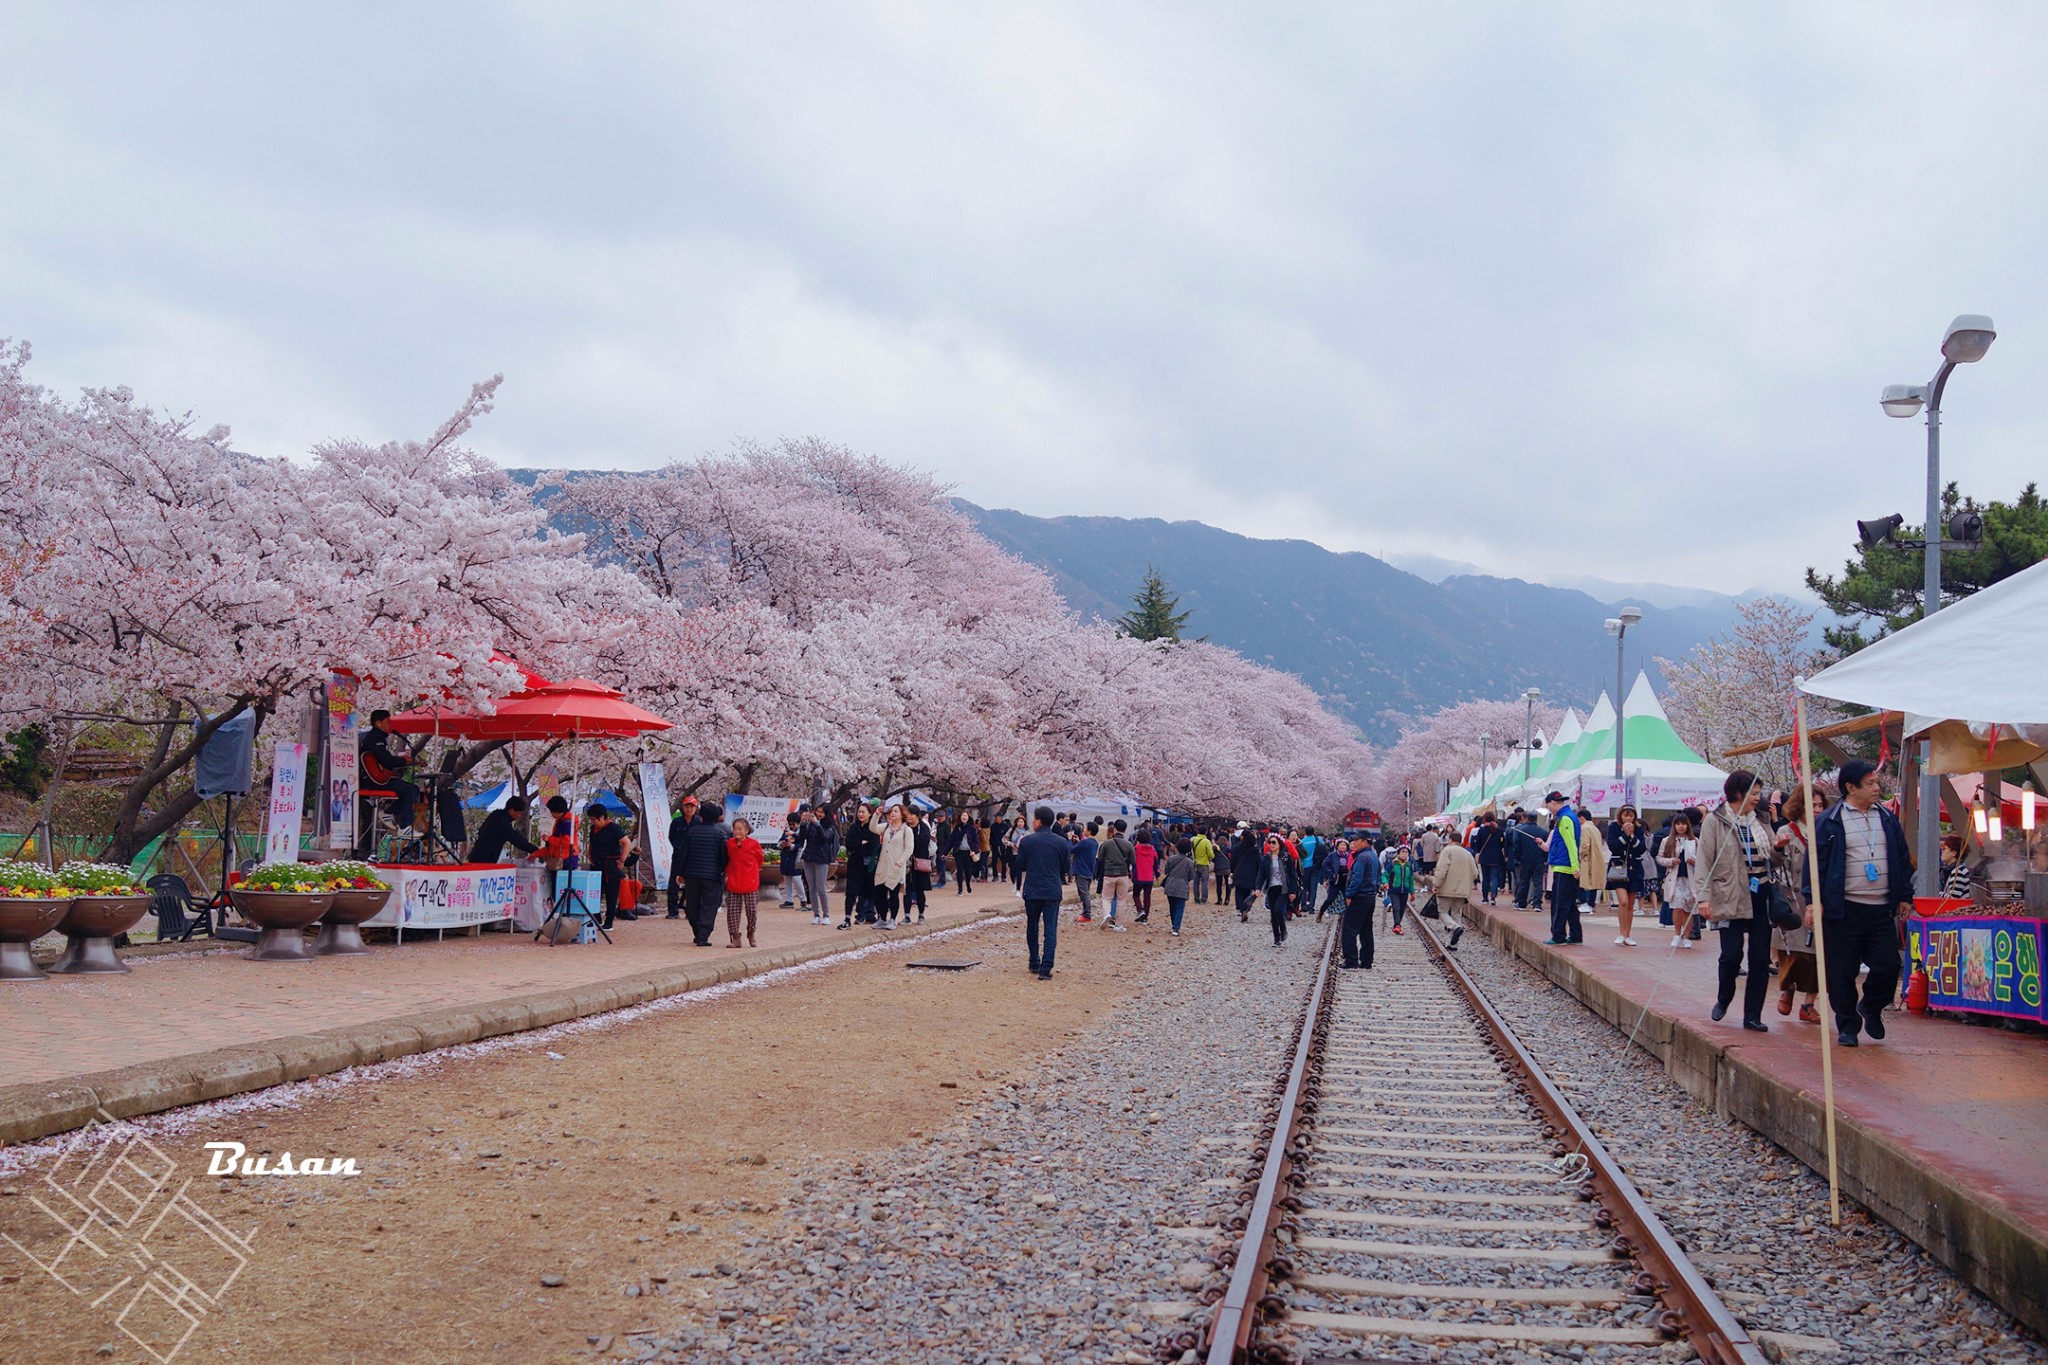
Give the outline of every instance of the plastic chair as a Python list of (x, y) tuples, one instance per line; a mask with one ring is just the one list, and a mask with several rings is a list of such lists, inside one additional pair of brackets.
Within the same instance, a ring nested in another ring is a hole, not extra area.
[(152, 894), (152, 913), (156, 916), (159, 942), (172, 941), (186, 942), (202, 928), (210, 937), (214, 931), (211, 908), (199, 906), (195, 901), (188, 885), (182, 877), (174, 874), (162, 874), (147, 880), (145, 886)]

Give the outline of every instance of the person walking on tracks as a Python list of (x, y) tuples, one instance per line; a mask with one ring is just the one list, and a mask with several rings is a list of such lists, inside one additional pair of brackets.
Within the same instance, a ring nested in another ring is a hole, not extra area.
[(1431, 882), (1432, 890), (1445, 923), (1451, 926), (1446, 948), (1455, 949), (1465, 929), (1474, 891), (1480, 885), (1479, 867), (1471, 852), (1462, 843), (1447, 840), (1440, 851)]
[[(1851, 760), (1842, 766), (1839, 780), (1844, 799), (1820, 817), (1815, 832), (1826, 958), (1827, 993), (1842, 1046), (1858, 1046), (1859, 1024), (1876, 1041), (1886, 1036), (1881, 1014), (1897, 989), (1902, 968), (1895, 914), (1911, 911), (1913, 870), (1901, 824), (1880, 802), (1878, 771), (1865, 760)], [(1860, 1004), (1856, 994), (1857, 971), (1868, 964)]]
[(1316, 921), (1320, 923), (1329, 907), (1334, 903), (1340, 918), (1352, 859), (1350, 840), (1341, 836), (1332, 840), (1322, 860), (1320, 881), (1328, 893), (1315, 904)]
[(1404, 934), (1403, 922), (1409, 901), (1416, 888), (1416, 872), (1409, 845), (1403, 844), (1390, 849), (1380, 864), (1382, 881), (1385, 887), (1390, 909), (1390, 929), (1395, 934)]
[(1724, 804), (1706, 817), (1699, 843), (1697, 887), (1703, 884), (1702, 911), (1721, 935), (1717, 1000), (1710, 1016), (1717, 1022), (1725, 1018), (1746, 953), (1743, 1028), (1757, 1032), (1769, 1031), (1761, 1016), (1769, 984), (1771, 932), (1769, 885), (1772, 838), (1769, 829), (1754, 814), (1762, 789), (1754, 772), (1737, 769), (1724, 782)]
[(1289, 913), (1299, 894), (1300, 870), (1293, 854), (1277, 835), (1268, 835), (1260, 861), (1259, 883), (1263, 888), (1275, 946), (1282, 946), (1286, 942)]
[(1072, 851), (1067, 839), (1052, 832), (1054, 813), (1050, 806), (1040, 806), (1034, 813), (1034, 829), (1017, 843), (1016, 862), (1026, 913), (1026, 933), (1029, 969), (1041, 980), (1049, 980), (1052, 975), (1060, 910), (1067, 877), (1072, 869)]
[(1234, 890), (1234, 899), (1241, 922), (1248, 922), (1251, 906), (1261, 887), (1261, 851), (1263, 844), (1258, 835), (1247, 827), (1241, 827), (1234, 843), (1230, 863), (1230, 875)]
[(1353, 851), (1349, 871), (1341, 890), (1345, 899), (1340, 934), (1342, 965), (1346, 968), (1371, 969), (1375, 957), (1374, 923), (1380, 874), (1378, 858), (1369, 841), (1361, 838)]

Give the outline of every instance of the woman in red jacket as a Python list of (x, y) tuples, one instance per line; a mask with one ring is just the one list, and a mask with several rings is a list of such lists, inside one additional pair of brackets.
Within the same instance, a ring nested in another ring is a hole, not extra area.
[(730, 948), (741, 948), (742, 920), (745, 928), (745, 946), (754, 946), (757, 921), (757, 905), (763, 861), (763, 848), (751, 835), (751, 824), (743, 817), (735, 817), (731, 827), (733, 832), (727, 843), (727, 858), (724, 899)]
[(1160, 865), (1159, 850), (1142, 833), (1133, 846), (1132, 902), (1137, 911), (1134, 922), (1142, 924), (1148, 921), (1152, 892)]

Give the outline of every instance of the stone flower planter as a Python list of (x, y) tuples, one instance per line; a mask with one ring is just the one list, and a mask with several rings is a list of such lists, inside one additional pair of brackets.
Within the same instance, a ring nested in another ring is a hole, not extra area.
[(69, 911), (71, 903), (69, 899), (22, 897), (0, 897), (0, 981), (42, 981), (47, 976), (31, 959), (29, 944), (55, 929)]
[(332, 893), (332, 904), (319, 921), (320, 927), (313, 951), (315, 955), (350, 955), (365, 954), (373, 951), (363, 942), (359, 925), (382, 911), (395, 891), (390, 888), (376, 889), (345, 889)]
[(92, 895), (75, 897), (56, 928), (68, 938), (67, 948), (50, 970), (58, 974), (122, 974), (131, 970), (117, 959), (112, 938), (131, 930), (149, 910), (153, 898), (147, 895)]
[(308, 948), (302, 931), (329, 911), (334, 898), (331, 892), (314, 893), (247, 890), (238, 887), (230, 890), (230, 897), (237, 910), (260, 930), (257, 942), (243, 955), (250, 960), (268, 962), (310, 962), (314, 956)]

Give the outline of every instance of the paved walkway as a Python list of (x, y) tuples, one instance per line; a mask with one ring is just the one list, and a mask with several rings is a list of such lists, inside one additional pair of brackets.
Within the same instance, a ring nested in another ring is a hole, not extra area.
[[(2048, 1325), (2048, 1038), (1962, 1022), (1955, 1016), (1917, 1017), (1890, 1009), (1885, 1042), (1832, 1050), (1844, 1188), (2037, 1329)], [(1548, 947), (1548, 914), (1516, 911), (1504, 903), (1487, 909), (1494, 939), (1628, 1032), (1632, 1030), (1690, 1092), (1762, 1132), (1823, 1172), (1821, 1026), (1777, 1014), (1775, 981), (1766, 1004), (1767, 1035), (1742, 1031), (1740, 997), (1724, 1023), (1712, 1022), (1718, 944), (1712, 931), (1693, 950), (1673, 950), (1670, 930), (1638, 920), (1635, 949), (1612, 944), (1618, 928), (1611, 913), (1586, 918), (1586, 943), (1568, 948)]]
[[(47, 1083), (244, 1044), (260, 1043), (453, 1008), (470, 1008), (539, 991), (564, 990), (731, 957), (722, 915), (710, 948), (694, 948), (686, 921), (657, 918), (617, 924), (613, 944), (542, 946), (523, 933), (413, 940), (398, 947), (379, 943), (369, 956), (322, 958), (306, 964), (256, 963), (227, 948), (133, 960), (129, 975), (52, 977), (46, 983), (0, 983), (0, 1083)], [(811, 923), (807, 912), (763, 901), (757, 940), (761, 952), (853, 936)], [(1006, 883), (959, 896), (951, 884), (931, 894), (932, 921), (969, 922), (984, 909), (1015, 909), (1018, 903)]]

